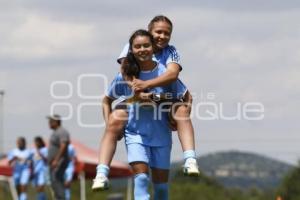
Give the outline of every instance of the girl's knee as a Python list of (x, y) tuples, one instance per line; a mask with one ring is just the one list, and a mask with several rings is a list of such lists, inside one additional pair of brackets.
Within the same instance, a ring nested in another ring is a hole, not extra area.
[(177, 107), (175, 111), (175, 112), (172, 113), (172, 117), (175, 122), (190, 120), (190, 112), (189, 108), (185, 105), (181, 105)]
[(130, 164), (135, 175), (142, 174), (148, 174), (148, 164), (143, 162), (134, 162), (130, 163)]
[(152, 182), (156, 184), (167, 183), (168, 183), (169, 174), (169, 170), (165, 169), (159, 169), (153, 168), (152, 171)]
[(118, 132), (124, 129), (126, 122), (126, 121), (119, 120), (115, 118), (110, 118), (108, 123), (107, 125), (107, 129), (108, 131), (112, 131), (114, 132), (118, 131)]
[(189, 114), (189, 110), (187, 106), (184, 104), (180, 105), (176, 108), (176, 110), (175, 114)]
[(127, 120), (128, 114), (123, 110), (115, 110), (117, 111), (113, 111), (109, 118), (107, 126), (107, 129), (112, 130), (120, 130), (124, 129)]
[(144, 186), (145, 185), (149, 183), (149, 175), (145, 173), (140, 173), (136, 174), (134, 178), (135, 182), (139, 184)]
[(110, 119), (109, 120), (113, 122), (118, 121), (126, 121), (128, 118), (128, 114), (126, 110), (122, 109), (116, 109), (115, 111), (114, 109), (110, 115)]

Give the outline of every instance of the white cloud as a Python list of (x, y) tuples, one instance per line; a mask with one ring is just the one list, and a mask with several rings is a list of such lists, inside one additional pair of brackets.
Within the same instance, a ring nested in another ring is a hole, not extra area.
[(70, 54), (74, 53), (78, 54), (83, 53), (87, 53), (81, 51), (82, 48), (87, 49), (91, 44), (93, 37), (93, 27), (88, 24), (74, 24), (56, 21), (52, 21), (52, 20), (43, 16), (31, 15), (27, 15), (23, 23), (19, 25), (11, 32), (8, 38), (6, 38), (5, 44), (1, 46), (0, 53), (5, 56), (22, 59), (34, 59), (46, 57), (51, 56), (60, 56), (60, 54)]

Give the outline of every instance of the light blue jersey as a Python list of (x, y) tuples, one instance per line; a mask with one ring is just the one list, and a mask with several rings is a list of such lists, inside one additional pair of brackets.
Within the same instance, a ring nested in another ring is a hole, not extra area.
[(9, 161), (13, 160), (15, 157), (16, 159), (13, 169), (13, 177), (16, 185), (20, 185), (18, 184), (24, 185), (28, 184), (30, 175), (30, 163), (31, 163), (33, 158), (33, 154), (31, 150), (27, 149), (21, 150), (17, 148), (9, 152), (9, 153), (7, 157)]
[(73, 174), (75, 170), (75, 166), (74, 159), (76, 155), (76, 152), (74, 147), (72, 146), (74, 145), (69, 144), (68, 147), (68, 152), (69, 162), (67, 168), (66, 167), (64, 178), (66, 182), (68, 182), (72, 180)]
[(48, 154), (48, 150), (47, 147), (43, 147), (41, 148), (32, 150), (34, 156), (33, 157), (33, 181), (34, 185), (39, 186), (45, 185), (47, 181), (47, 177), (48, 169), (47, 161), (44, 159), (47, 159)]
[(48, 154), (48, 150), (47, 147), (43, 147), (39, 149), (34, 149), (33, 151), (34, 155), (33, 159), (34, 173), (36, 173), (40, 171), (45, 170), (45, 169), (47, 166), (47, 162), (44, 160), (47, 159)]
[[(172, 142), (171, 139), (171, 131), (168, 125), (169, 121), (168, 116), (169, 112), (165, 110), (163, 111), (159, 109), (159, 106), (151, 107), (153, 106), (145, 106), (140, 103), (136, 102), (128, 105), (128, 110), (129, 118), (125, 130), (125, 140), (126, 144), (137, 143), (155, 147), (164, 146), (170, 146)], [(131, 96), (132, 92), (128, 85), (124, 81), (121, 74), (119, 73), (114, 80), (109, 88), (107, 96), (111, 98), (116, 99), (122, 96)], [(152, 88), (149, 92), (158, 93), (171, 93), (175, 96), (182, 97), (187, 90), (186, 88), (180, 80), (178, 80), (166, 86)], [(152, 71), (140, 71), (139, 79), (143, 80), (147, 80), (152, 79), (162, 74), (166, 71), (166, 67), (162, 64), (158, 64)]]
[(69, 144), (68, 147), (68, 156), (70, 159), (71, 160), (76, 156), (76, 152), (75, 149), (72, 144)]
[[(168, 45), (158, 53), (157, 53), (153, 55), (153, 60), (166, 66), (170, 63), (177, 63), (181, 68), (182, 70), (182, 67), (180, 63), (180, 57), (178, 52), (174, 46), (170, 45)], [(128, 53), (129, 49), (129, 43), (127, 43), (124, 47), (122, 51), (117, 60), (118, 62), (119, 64), (121, 60), (121, 59), (126, 57)]]
[(29, 168), (30, 166), (30, 162), (32, 161), (33, 155), (32, 151), (28, 149), (21, 150), (17, 148), (9, 152), (9, 153), (7, 157), (9, 161), (16, 157), (16, 162), (14, 166), (14, 173), (17, 172), (18, 172), (25, 168)]

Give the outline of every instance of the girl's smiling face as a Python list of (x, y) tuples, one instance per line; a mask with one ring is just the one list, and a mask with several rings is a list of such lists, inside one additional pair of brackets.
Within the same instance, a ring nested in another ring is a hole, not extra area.
[(150, 31), (151, 34), (153, 35), (155, 44), (157, 48), (161, 49), (165, 48), (168, 44), (171, 38), (172, 28), (170, 24), (165, 21), (159, 21), (154, 23)]
[(142, 62), (152, 60), (153, 51), (153, 47), (150, 38), (147, 36), (138, 36), (133, 40), (132, 47), (132, 52), (134, 56), (138, 62)]

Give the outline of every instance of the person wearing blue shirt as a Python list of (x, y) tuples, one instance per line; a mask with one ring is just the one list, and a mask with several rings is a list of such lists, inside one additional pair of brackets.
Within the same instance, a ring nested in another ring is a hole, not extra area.
[(14, 149), (10, 152), (9, 152), (7, 157), (10, 165), (13, 167), (13, 177), (15, 185), (17, 189), (18, 195), (19, 200), (27, 200), (27, 186), (29, 182), (31, 173), (30, 169), (32, 162), (33, 155), (31, 150), (27, 149), (26, 146), (26, 139), (23, 137), (19, 137), (17, 140), (17, 148)]
[(47, 162), (48, 150), (42, 137), (38, 136), (34, 138), (35, 149), (33, 151), (34, 156), (33, 157), (33, 182), (36, 187), (37, 193), (37, 200), (45, 200), (46, 196), (44, 191), (47, 180), (46, 181), (47, 177), (48, 169)]
[[(154, 38), (154, 53), (152, 59), (158, 63), (163, 64), (166, 68), (164, 72), (157, 76), (147, 80), (142, 80), (138, 78), (132, 80), (132, 89), (136, 92), (138, 92), (156, 87), (167, 85), (177, 80), (178, 75), (182, 68), (180, 61), (180, 57), (175, 47), (169, 44), (172, 30), (172, 23), (166, 16), (155, 16), (148, 25), (148, 29)], [(185, 161), (183, 169), (184, 174), (191, 176), (197, 176), (200, 174), (196, 158), (195, 146), (194, 131), (190, 116), (192, 97), (188, 91), (184, 98), (184, 103), (180, 105), (177, 104), (175, 110), (170, 117), (169, 124), (173, 130), (177, 129), (179, 138), (183, 151), (183, 156)], [(122, 109), (115, 109), (111, 118), (106, 117), (108, 120), (106, 124), (106, 128), (100, 144), (99, 157), (99, 163), (96, 169), (97, 173), (108, 177), (110, 164), (116, 149), (117, 141), (122, 138), (123, 132), (128, 116), (126, 112)], [(124, 74), (123, 63), (129, 51), (129, 43), (124, 48), (117, 61), (121, 64), (121, 73)], [(93, 184), (92, 189), (97, 190), (107, 189), (106, 184)]]
[(72, 144), (69, 144), (68, 147), (68, 152), (69, 162), (67, 167), (65, 171), (64, 177), (65, 183), (64, 181), (65, 189), (65, 198), (66, 200), (70, 200), (71, 198), (71, 193), (70, 188), (73, 176), (75, 169), (76, 154), (75, 149)]
[[(146, 200), (150, 199), (150, 195), (148, 191), (148, 186), (150, 181), (149, 176), (149, 172), (151, 168), (154, 193), (154, 200), (168, 200), (168, 179), (170, 163), (170, 156), (172, 143), (171, 130), (168, 124), (169, 118), (169, 111), (152, 101), (151, 96), (158, 94), (167, 93), (179, 100), (183, 98), (187, 91), (186, 87), (178, 80), (170, 84), (164, 86), (151, 88), (147, 93), (134, 92), (126, 82), (126, 80), (137, 77), (142, 80), (147, 80), (155, 78), (166, 71), (165, 66), (152, 60), (153, 50), (153, 37), (148, 31), (142, 30), (138, 30), (130, 37), (130, 48), (131, 52), (127, 57), (128, 62), (124, 68), (124, 74), (119, 73), (112, 83), (105, 98), (108, 103), (103, 106), (105, 116), (109, 117), (111, 102), (121, 97), (127, 99), (127, 103), (128, 121), (125, 127), (125, 141), (128, 154), (128, 160), (134, 172), (134, 200)], [(93, 184), (97, 185), (97, 180), (100, 185), (107, 177), (96, 176)]]

